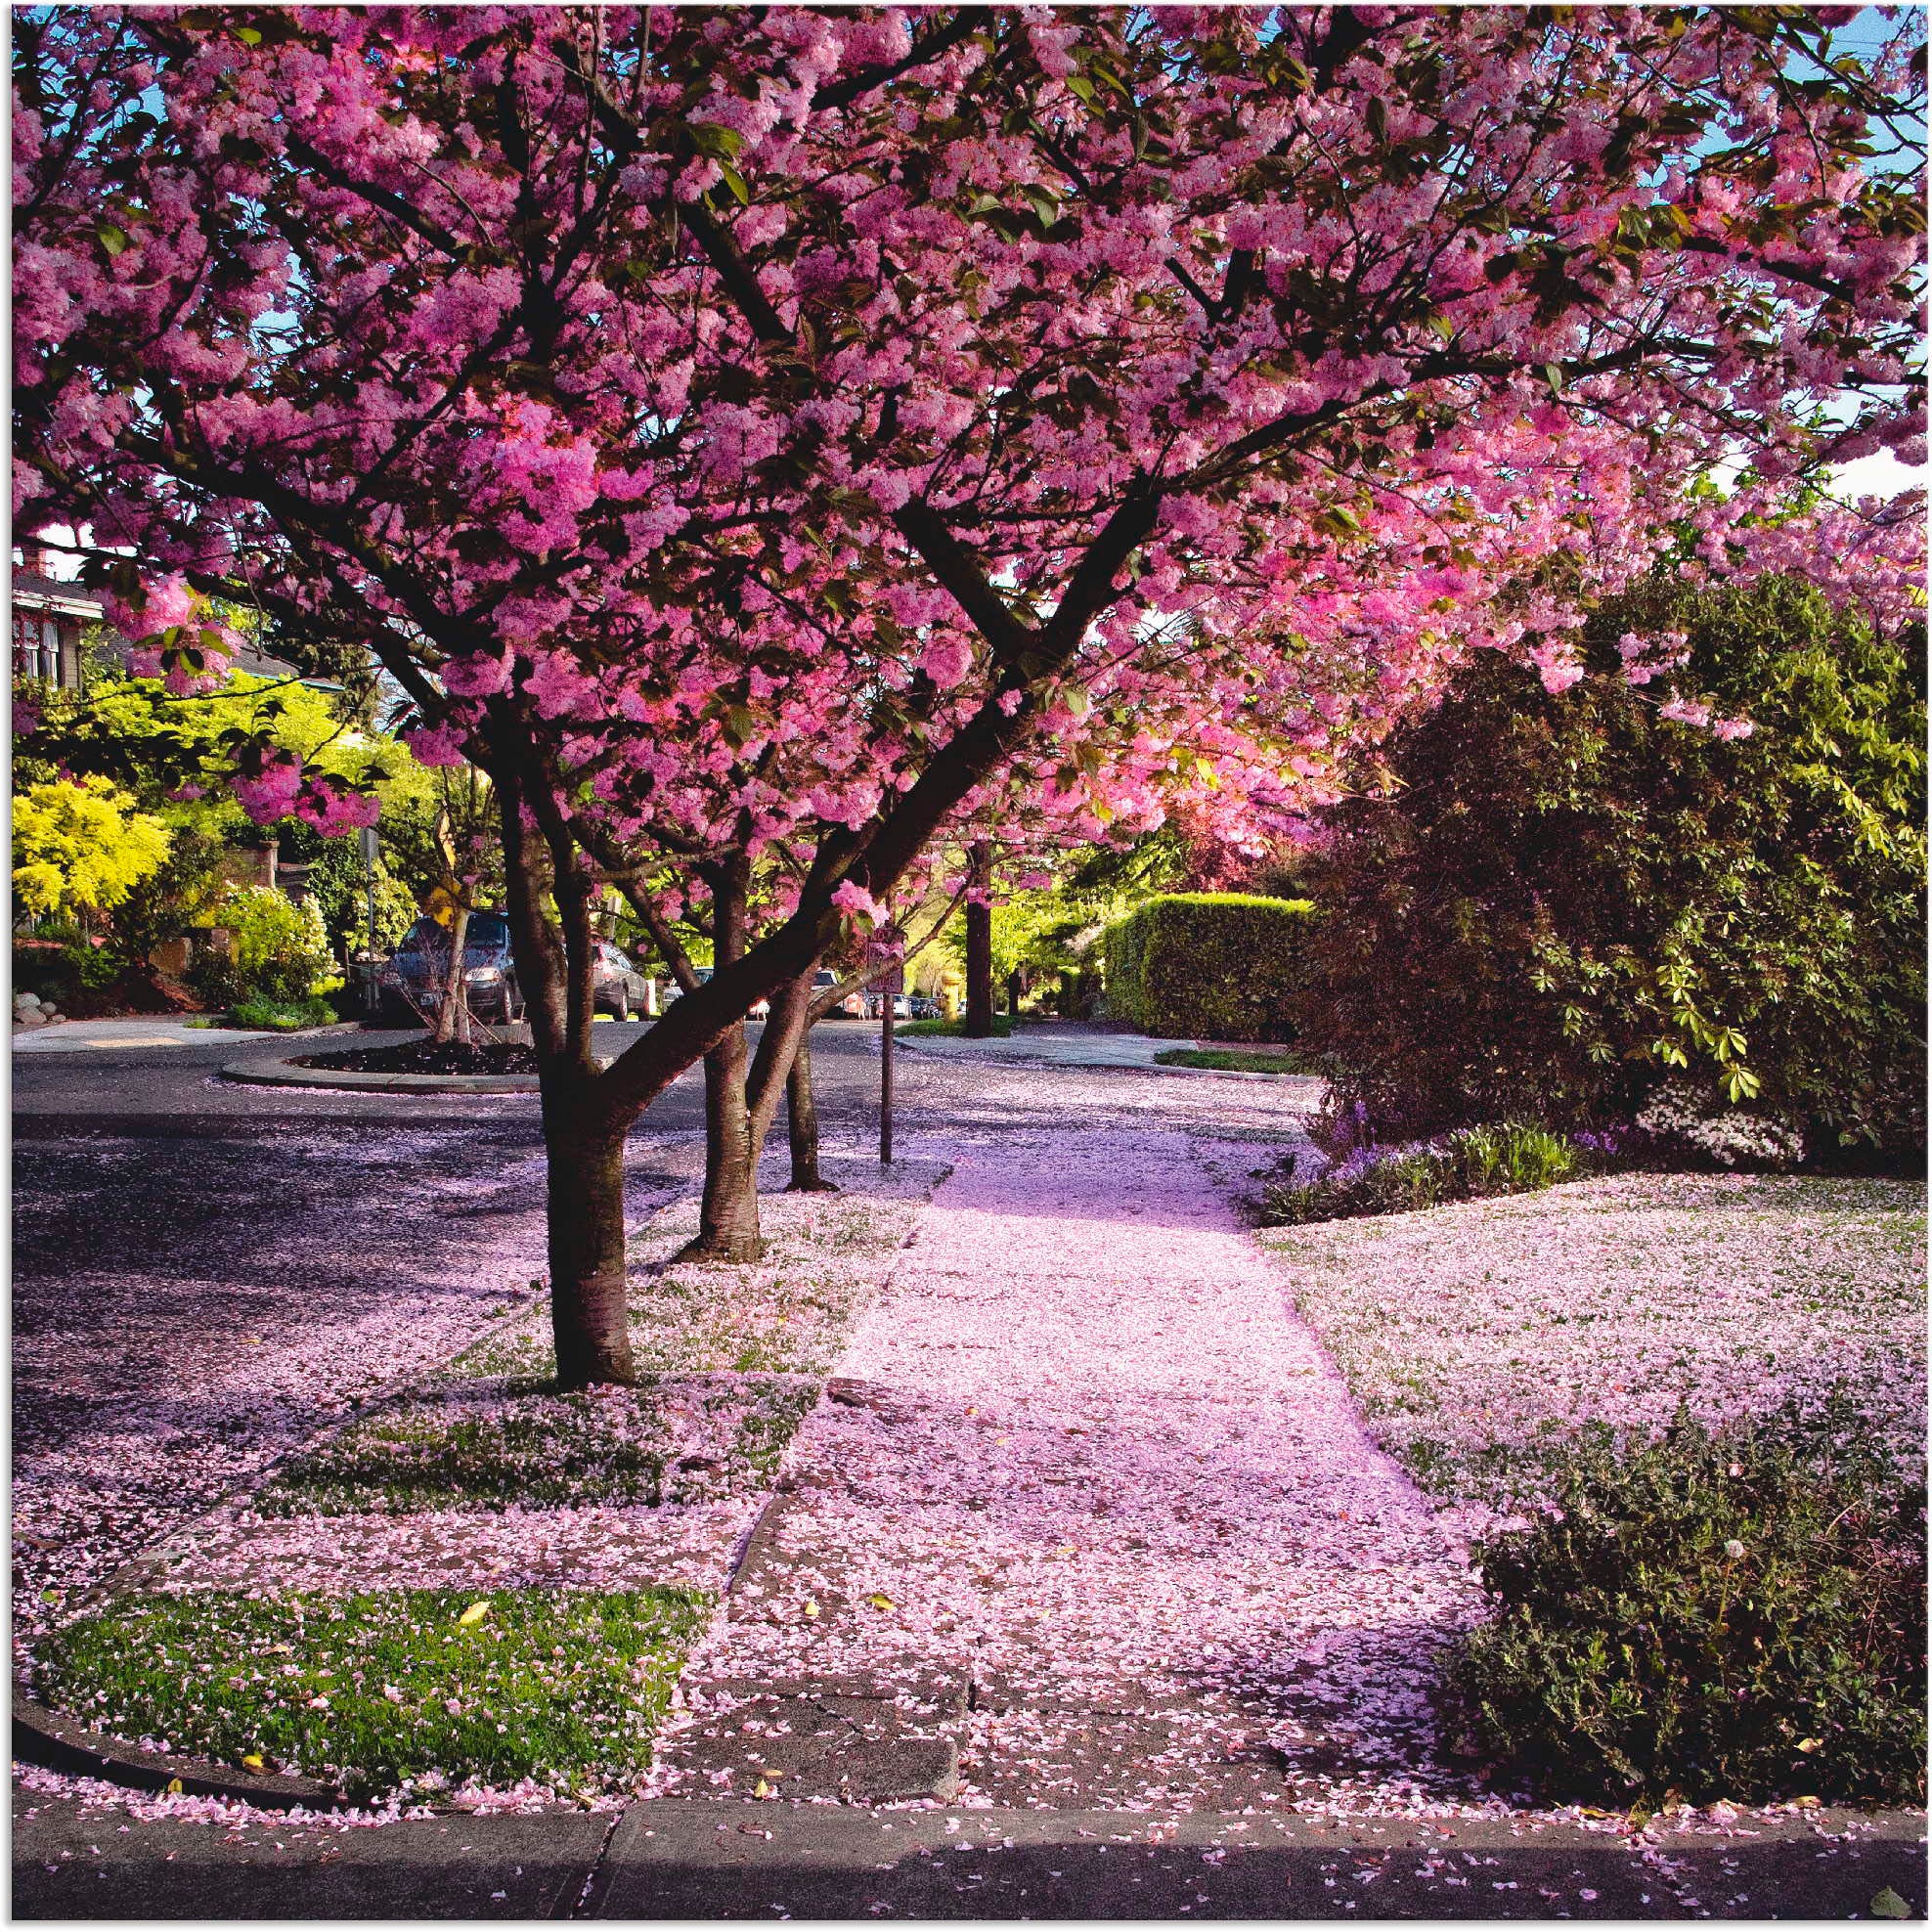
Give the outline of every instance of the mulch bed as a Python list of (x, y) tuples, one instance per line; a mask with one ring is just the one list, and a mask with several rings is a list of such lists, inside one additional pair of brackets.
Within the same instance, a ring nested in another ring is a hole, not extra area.
[(439, 1045), (425, 1039), (395, 1044), (301, 1057), (290, 1063), (299, 1067), (330, 1071), (444, 1075), (508, 1075), (537, 1073), (537, 1061), (532, 1047), (511, 1041), (465, 1045), (454, 1042)]

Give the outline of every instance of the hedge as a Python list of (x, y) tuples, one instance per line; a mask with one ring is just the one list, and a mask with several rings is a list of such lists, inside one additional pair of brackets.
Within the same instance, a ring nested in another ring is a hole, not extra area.
[(1153, 1036), (1228, 1041), (1284, 1041), (1294, 1036), (1286, 1005), (1300, 980), (1303, 938), (1315, 909), (1312, 901), (1229, 894), (1182, 894), (1155, 897), (1108, 927), (1103, 940), (1108, 1004), (1114, 1018)]

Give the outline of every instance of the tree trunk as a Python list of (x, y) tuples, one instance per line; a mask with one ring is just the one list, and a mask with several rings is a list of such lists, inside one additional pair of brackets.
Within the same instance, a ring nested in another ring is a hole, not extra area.
[[(963, 1032), (967, 1037), (984, 1038), (991, 1035), (993, 1029), (993, 981), (991, 947), (991, 906), (970, 897), (965, 907), (966, 929), (965, 974), (966, 997)], [(985, 846), (974, 847), (971, 862), (975, 886), (985, 885), (988, 865)]]
[(800, 1038), (787, 1078), (786, 1092), (791, 1174), (787, 1192), (838, 1192), (836, 1185), (824, 1179), (818, 1168), (819, 1130), (812, 1074), (809, 1027)]
[(599, 1131), (557, 1117), (547, 1096), (545, 1128), (548, 1163), (549, 1247), (551, 1278), (552, 1323), (559, 1389), (569, 1390), (596, 1383), (632, 1383), (636, 1377), (629, 1339), (624, 1197), (624, 1134)]
[(457, 1039), (465, 1044), (469, 1043), (469, 1033), (465, 971), (466, 933), (469, 915), (466, 908), (459, 908), (454, 912), (450, 929), (450, 956), (433, 1032), (434, 1043), (441, 1044)]
[(698, 1235), (675, 1257), (681, 1261), (756, 1262), (764, 1253), (756, 1185), (758, 1155), (747, 1092), (747, 1048), (743, 1025), (737, 1026), (705, 1057), (706, 1121), (706, 1168)]

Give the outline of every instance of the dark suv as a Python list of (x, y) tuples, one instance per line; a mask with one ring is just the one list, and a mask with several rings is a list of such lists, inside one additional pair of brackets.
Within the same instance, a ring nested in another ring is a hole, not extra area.
[[(383, 968), (377, 985), (382, 1016), (406, 1022), (440, 1005), (448, 961), (448, 932), (426, 914), (416, 922)], [(506, 920), (500, 913), (478, 912), (470, 914), (465, 937), (463, 965), (470, 1010), (487, 1023), (506, 1024), (520, 1018), (524, 1005), (516, 980)]]

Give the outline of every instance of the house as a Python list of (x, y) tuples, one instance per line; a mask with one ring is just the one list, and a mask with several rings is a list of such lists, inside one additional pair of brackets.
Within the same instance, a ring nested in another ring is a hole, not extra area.
[(41, 681), (63, 688), (79, 688), (83, 681), (83, 634), (104, 620), (102, 599), (75, 583), (56, 580), (50, 573), (48, 553), (42, 546), (22, 545), (11, 582), (14, 679)]
[[(92, 630), (105, 624), (103, 598), (77, 582), (54, 577), (50, 552), (45, 546), (29, 542), (17, 547), (11, 589), (14, 679), (46, 682), (62, 689), (80, 689), (85, 683), (86, 658), (82, 643)], [(280, 680), (298, 676), (294, 666), (244, 643), (230, 659), (232, 669), (256, 678)], [(126, 671), (134, 648), (114, 632), (103, 630), (95, 640), (98, 653)], [(306, 679), (302, 681), (329, 691), (341, 688), (336, 682), (322, 679)]]

